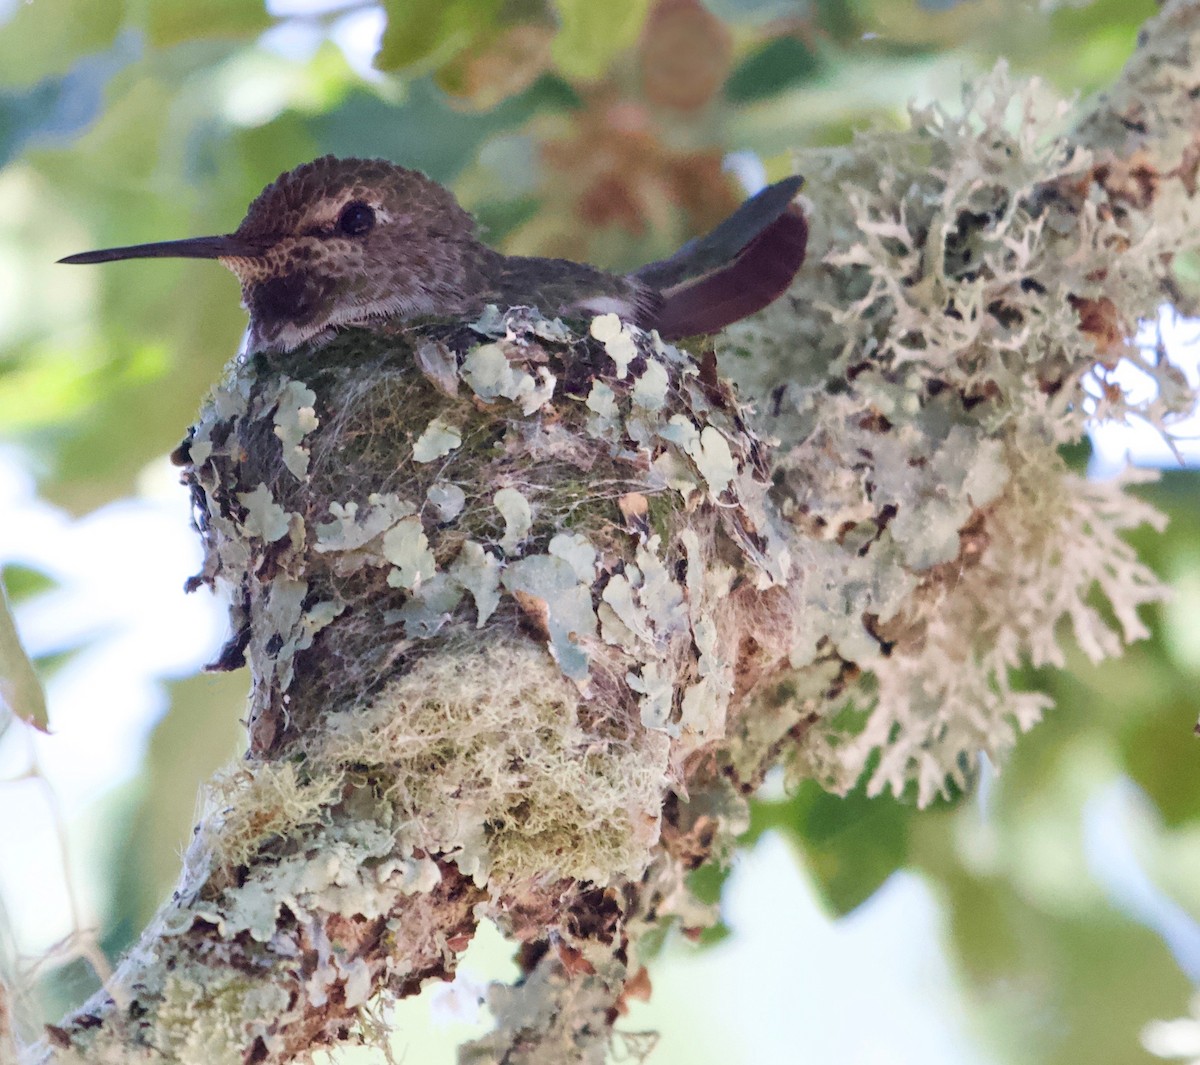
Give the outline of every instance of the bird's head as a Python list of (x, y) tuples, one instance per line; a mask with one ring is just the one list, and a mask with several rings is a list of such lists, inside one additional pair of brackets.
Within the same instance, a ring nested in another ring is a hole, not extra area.
[(416, 171), (381, 160), (343, 159), (327, 156), (285, 172), (258, 195), (234, 233), (87, 252), (60, 260), (66, 263), (95, 263), (135, 258), (174, 257), (217, 259), (234, 272), (241, 282), (243, 302), (250, 313), (249, 350), (289, 350), (334, 326), (360, 324), (385, 316), (445, 312), (462, 288), (465, 259), (476, 246), (474, 221), (448, 190)]

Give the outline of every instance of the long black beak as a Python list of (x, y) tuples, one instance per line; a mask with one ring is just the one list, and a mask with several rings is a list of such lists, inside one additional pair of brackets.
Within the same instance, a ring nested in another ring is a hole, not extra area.
[(261, 245), (248, 241), (233, 234), (227, 234), (96, 250), (73, 255), (57, 260), (63, 264), (92, 264), (138, 258), (188, 258), (217, 259), (229, 257), (245, 258), (261, 255), (265, 249)]

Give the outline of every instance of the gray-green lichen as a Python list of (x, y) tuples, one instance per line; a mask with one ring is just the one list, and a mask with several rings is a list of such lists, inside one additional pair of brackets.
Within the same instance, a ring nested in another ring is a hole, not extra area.
[[(819, 267), (804, 271), (788, 299), (727, 333), (721, 352), (746, 397), (759, 396), (760, 429), (781, 439), (774, 468), (781, 516), (791, 525), (801, 622), (791, 654), (794, 667), (824, 675), (840, 660), (859, 678), (834, 698), (797, 698), (791, 720), (815, 716), (792, 769), (845, 790), (873, 763), (869, 791), (914, 789), (920, 803), (968, 779), (980, 750), (998, 759), (1050, 704), (1042, 694), (1012, 690), (1007, 675), (1022, 662), (1060, 663), (1064, 621), (1090, 658), (1110, 655), (1145, 633), (1136, 610), (1161, 596), (1161, 587), (1118, 535), (1135, 524), (1161, 520), (1127, 493), (1126, 484), (1095, 485), (1069, 472), (1057, 447), (1080, 440), (1090, 420), (1138, 415), (1162, 426), (1195, 403), (1176, 366), (1147, 358), (1131, 342), (1138, 322), (1156, 315), (1171, 254), (1193, 239), (1182, 223), (1157, 227), (1152, 213), (1132, 210), (1109, 155), (1074, 136), (1067, 108), (1036, 83), (1016, 85), (1002, 68), (968, 91), (961, 114), (935, 106), (912, 109), (908, 131), (863, 134), (851, 149), (804, 155)], [(1121, 357), (1141, 365), (1159, 386), (1151, 400), (1134, 403), (1111, 379)], [(1185, 219), (1196, 213), (1185, 174), (1161, 178), (1161, 192)], [(799, 672), (787, 683), (804, 693), (813, 688)], [(786, 723), (785, 699), (775, 703), (780, 727)]]
[(610, 1039), (607, 1017), (613, 1001), (621, 995), (627, 976), (626, 966), (612, 957), (611, 952), (592, 961), (581, 955), (567, 963), (552, 948), (540, 960), (519, 988), (493, 984), (487, 1002), (497, 1023), (495, 1032), (460, 1049), (459, 1065), (490, 1065), (503, 1060), (515, 1065), (562, 1065), (569, 1062), (581, 1065), (603, 1065), (609, 1059)]

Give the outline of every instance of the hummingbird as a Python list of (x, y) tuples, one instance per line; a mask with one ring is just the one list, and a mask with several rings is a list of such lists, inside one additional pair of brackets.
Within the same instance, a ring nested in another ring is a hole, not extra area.
[(65, 257), (60, 263), (89, 264), (140, 258), (198, 258), (218, 260), (238, 277), (249, 318), (245, 350), (249, 353), (291, 350), (306, 342), (323, 343), (340, 328), (427, 316), (454, 317), (481, 313), (486, 306), (535, 306), (546, 315), (581, 318), (611, 312), (670, 341), (714, 332), (761, 309), (784, 293), (804, 261), (808, 223), (795, 200), (804, 180), (796, 175), (762, 189), (707, 235), (689, 242), (672, 255), (624, 275), (564, 259), (504, 255), (479, 239), (476, 222), (448, 189), (415, 170), (383, 160), (324, 156), (283, 173), (254, 199), (240, 225), (233, 233), (97, 250)]

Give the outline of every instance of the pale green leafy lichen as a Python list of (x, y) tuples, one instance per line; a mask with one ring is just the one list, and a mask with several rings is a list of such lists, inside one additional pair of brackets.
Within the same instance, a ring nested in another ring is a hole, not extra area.
[(586, 402), (587, 407), (599, 416), (601, 426), (605, 426), (613, 424), (617, 416), (617, 407), (615, 394), (610, 386), (604, 382), (599, 380), (593, 383)]
[(316, 429), (319, 423), (315, 410), (316, 394), (300, 381), (286, 381), (280, 391), (277, 407), (273, 418), (275, 435), (282, 443), (282, 457), (286, 466), (295, 477), (302, 480), (308, 475), (309, 453), (303, 442), (305, 437)]
[(436, 568), (435, 560), (421, 522), (417, 516), (413, 515), (396, 522), (382, 537), (382, 554), (395, 568), (387, 575), (389, 585), (410, 590), (418, 589), (422, 581), (433, 578)]
[(633, 403), (650, 411), (661, 410), (667, 400), (667, 391), (669, 383), (669, 376), (665, 367), (660, 361), (648, 360), (644, 371), (637, 379), (631, 394)]
[(533, 374), (511, 363), (502, 343), (484, 344), (474, 349), (463, 361), (462, 375), (469, 387), (481, 398), (487, 400), (501, 398), (517, 401), (526, 415), (532, 414), (543, 406), (553, 395), (556, 382), (555, 376), (543, 367), (535, 367)]
[(498, 560), (491, 554), (485, 551), (481, 545), (473, 541), (466, 541), (458, 557), (449, 569), (449, 576), (473, 597), (477, 613), (476, 627), (482, 627), (500, 603), (500, 566)]
[(452, 522), (463, 511), (466, 500), (465, 492), (458, 485), (436, 483), (427, 490), (427, 500), (435, 508), (439, 522)]
[(385, 614), (384, 619), (387, 624), (402, 622), (406, 635), (419, 639), (429, 639), (434, 637), (450, 623), (453, 613), (462, 599), (465, 587), (452, 576), (438, 571), (430, 578), (422, 581), (399, 610)]
[(592, 543), (580, 533), (558, 533), (550, 539), (547, 549), (550, 555), (561, 558), (569, 564), (580, 582), (591, 585), (596, 576), (597, 552)]
[(523, 607), (543, 619), (549, 642), (549, 648), (566, 676), (582, 682), (588, 675), (588, 652), (583, 644), (595, 634), (596, 620), (589, 586), (581, 583), (569, 561), (559, 557), (546, 555), (534, 555), (505, 566), (501, 579), (507, 590), (523, 598)]
[(345, 552), (364, 547), (396, 525), (399, 521), (416, 513), (416, 507), (409, 501), (390, 493), (383, 494), (371, 493), (362, 507), (356, 500), (344, 504), (334, 501), (329, 504), (330, 521), (316, 524), (317, 540), (315, 549), (319, 552)]
[(519, 490), (510, 487), (501, 489), (494, 494), (492, 501), (503, 517), (505, 528), (504, 534), (500, 542), (500, 547), (508, 554), (514, 554), (528, 535), (532, 525), (532, 511), (528, 500)]
[(425, 428), (413, 446), (413, 461), (421, 463), (431, 462), (443, 457), (462, 444), (461, 433), (457, 427), (447, 423), (442, 417), (435, 417)]
[(245, 530), (251, 536), (257, 537), (269, 543), (282, 539), (289, 532), (289, 521), (287, 513), (275, 500), (269, 488), (261, 483), (251, 491), (238, 493), (238, 499), (247, 512), (244, 521)]
[(618, 381), (627, 378), (629, 365), (638, 354), (637, 346), (628, 328), (616, 314), (611, 313), (594, 317), (590, 327), (590, 335), (602, 342), (609, 357), (613, 360)]

